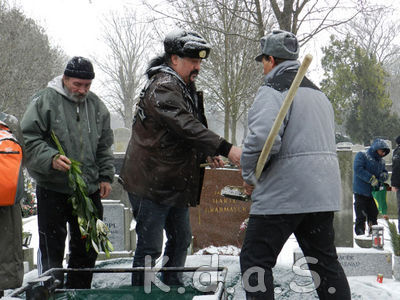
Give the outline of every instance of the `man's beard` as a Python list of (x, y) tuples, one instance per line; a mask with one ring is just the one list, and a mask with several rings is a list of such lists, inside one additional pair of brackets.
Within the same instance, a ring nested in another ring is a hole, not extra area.
[(76, 99), (81, 100), (85, 98), (87, 94), (76, 93), (72, 93), (71, 96)]
[[(194, 83), (194, 79), (198, 76), (199, 72), (198, 70), (194, 70), (190, 72), (189, 77), (189, 81), (192, 83)], [(192, 76), (195, 75), (195, 76), (192, 80)]]
[(78, 103), (83, 101), (87, 95), (87, 92), (86, 94), (76, 93), (71, 93), (66, 87), (65, 90), (66, 90), (69, 97), (73, 100), (77, 102), (78, 102)]

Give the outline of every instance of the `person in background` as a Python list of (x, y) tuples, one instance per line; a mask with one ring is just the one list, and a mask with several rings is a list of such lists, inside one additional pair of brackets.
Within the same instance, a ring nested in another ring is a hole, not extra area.
[(350, 289), (343, 269), (339, 262), (334, 241), (334, 231), (333, 224), (334, 212), (340, 209), (341, 184), (339, 166), (336, 152), (334, 112), (331, 104), (326, 96), (306, 76), (302, 81), (291, 106), (276, 137), (266, 164), (258, 181), (255, 177), (256, 165), (271, 128), (300, 65), (297, 60), (299, 53), (299, 46), (296, 36), (292, 33), (281, 30), (275, 30), (261, 39), (261, 54), (255, 59), (263, 64), (264, 82), (258, 91), (248, 116), (248, 133), (245, 140), (241, 159), (242, 175), (246, 192), (252, 200), (248, 225), (240, 256), (240, 263), (243, 281), (247, 299), (260, 300), (274, 299), (273, 270), (278, 256), (290, 235), (294, 234), (307, 260), (308, 266), (313, 276), (315, 288), (320, 299), (350, 300)]
[[(67, 223), (69, 224), (70, 236), (69, 248), (70, 252), (68, 264), (68, 268), (87, 268), (94, 267), (97, 256), (96, 252), (91, 246), (87, 252), (85, 245), (86, 241), (81, 236), (77, 219), (72, 210), (72, 204), (68, 199), (73, 192), (68, 183), (68, 171), (71, 164), (70, 158), (77, 160), (81, 163), (82, 176), (87, 186), (87, 191), (97, 210), (98, 215), (101, 219), (104, 211), (100, 200), (107, 197), (111, 191), (111, 185), (115, 172), (111, 147), (113, 143), (113, 134), (110, 124), (110, 113), (104, 104), (90, 89), (92, 81), (95, 75), (92, 64), (88, 59), (81, 57), (73, 57), (68, 63), (63, 74), (53, 79), (46, 88), (34, 95), (21, 121), (21, 125), (26, 147), (26, 162), (30, 174), (37, 182), (36, 194), (37, 198), (39, 239), (38, 270), (40, 274), (51, 268), (62, 268), (67, 230)], [(92, 277), (91, 273), (69, 273), (65, 284), (67, 288), (90, 288)], [(67, 156), (60, 155), (54, 142), (51, 137), (52, 130), (57, 136)], [(60, 285), (63, 286), (64, 277), (59, 275)]]
[[(367, 151), (361, 151), (356, 154), (353, 165), (353, 190), (355, 202), (354, 203), (354, 208), (356, 217), (354, 230), (356, 235), (361, 235), (365, 234), (365, 223), (370, 226), (377, 224), (377, 217), (379, 212), (372, 194), (373, 188), (377, 188), (385, 182), (388, 178), (388, 173), (385, 167), (385, 162), (383, 157), (387, 155), (390, 151), (388, 144), (382, 139), (377, 138), (373, 141), (370, 147)], [(368, 232), (369, 235), (372, 232)]]
[(398, 230), (400, 233), (400, 137), (399, 135), (396, 139), (397, 146), (396, 147), (394, 151), (393, 149), (392, 162), (392, 172), (391, 181), (392, 191), (396, 192), (397, 203), (398, 209)]
[[(145, 257), (150, 255), (152, 266), (162, 253), (163, 232), (165, 228), (167, 239), (163, 260), (163, 267), (183, 267), (192, 237), (189, 218), (189, 206), (197, 206), (199, 202), (204, 170), (199, 165), (207, 160), (213, 166), (222, 168), (223, 164), (218, 155), (228, 157), (234, 164), (239, 165), (241, 150), (207, 128), (207, 123), (204, 112), (203, 94), (195, 89), (195, 80), (199, 73), (202, 60), (207, 58), (211, 48), (207, 41), (197, 33), (179, 29), (168, 34), (164, 40), (164, 54), (155, 58), (151, 61), (147, 70), (148, 81), (141, 94), (137, 111), (132, 128), (132, 133), (120, 175), (120, 179), (129, 196), (136, 222), (136, 232), (138, 236), (137, 246), (132, 267), (145, 267)], [(174, 272), (161, 274), (163, 284), (182, 285), (181, 273)], [(145, 274), (134, 272), (132, 276), (132, 285), (144, 285)]]
[[(22, 285), (24, 272), (23, 265), (22, 238), (22, 219), (20, 202), (10, 206), (0, 206), (0, 277), (0, 299), (4, 294), (4, 290), (17, 288)], [(23, 148), (23, 138), (18, 120), (13, 116), (0, 112), (0, 120), (8, 126), (22, 148)]]

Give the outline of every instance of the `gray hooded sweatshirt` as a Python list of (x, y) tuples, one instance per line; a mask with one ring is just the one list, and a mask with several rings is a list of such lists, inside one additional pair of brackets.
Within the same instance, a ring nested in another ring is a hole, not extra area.
[(273, 88), (267, 83), (277, 76), (296, 71), (300, 64), (296, 61), (285, 61), (274, 68), (265, 76), (264, 85), (259, 88), (254, 102), (249, 112), (248, 123), (249, 132), (245, 140), (241, 161), (243, 179), (248, 183), (256, 185), (251, 197), (252, 203), (250, 214), (260, 215), (291, 214), (340, 210), (341, 188), (340, 173), (336, 151), (335, 136), (334, 112), (330, 102), (324, 94), (316, 88), (299, 87), (292, 105), (275, 140), (269, 157), (265, 167), (258, 181), (255, 180), (255, 171), (257, 162), (270, 130), (287, 93), (287, 89), (282, 91)]
[(62, 193), (71, 194), (72, 190), (68, 184), (68, 174), (52, 169), (52, 160), (58, 151), (50, 135), (54, 131), (68, 157), (81, 162), (82, 176), (87, 185), (88, 193), (94, 193), (99, 187), (99, 182), (112, 182), (114, 175), (113, 155), (111, 148), (113, 141), (113, 132), (110, 126), (110, 113), (102, 101), (93, 93), (89, 91), (85, 99), (78, 101), (72, 98), (63, 87), (61, 75), (49, 82), (48, 87), (34, 95), (21, 121), (21, 125), (26, 147), (25, 151), (28, 170), (39, 186)]

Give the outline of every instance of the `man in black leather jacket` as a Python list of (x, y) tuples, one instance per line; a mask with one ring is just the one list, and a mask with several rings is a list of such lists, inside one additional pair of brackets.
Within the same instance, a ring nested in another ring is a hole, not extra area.
[[(141, 267), (145, 265), (145, 256), (151, 256), (151, 266), (161, 254), (164, 228), (166, 232), (167, 240), (163, 260), (163, 267), (184, 267), (187, 251), (192, 237), (189, 218), (189, 206), (196, 206), (199, 202), (204, 170), (200, 170), (200, 164), (208, 160), (215, 166), (224, 166), (218, 155), (228, 157), (234, 164), (239, 165), (241, 150), (207, 128), (207, 124), (204, 111), (202, 94), (196, 90), (194, 82), (199, 72), (202, 59), (207, 58), (211, 47), (198, 33), (178, 30), (167, 35), (164, 41), (165, 54), (151, 61), (147, 70), (148, 82), (142, 92), (133, 124), (131, 137), (120, 176), (122, 182), (129, 195), (136, 221), (136, 229), (138, 240), (132, 267)], [(181, 285), (181, 273), (164, 273), (161, 278), (164, 284)], [(142, 285), (147, 282), (144, 274), (132, 273), (132, 285)]]

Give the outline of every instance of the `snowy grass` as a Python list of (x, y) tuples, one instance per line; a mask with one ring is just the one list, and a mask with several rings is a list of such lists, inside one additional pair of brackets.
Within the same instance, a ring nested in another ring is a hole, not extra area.
[[(306, 275), (299, 275), (292, 271), (293, 261), (293, 250), (299, 247), (293, 234), (287, 242), (278, 258), (276, 267), (274, 269), (274, 277), (276, 289), (276, 299), (289, 299), (291, 300), (318, 299), (314, 290), (312, 292), (312, 286), (310, 277)], [(220, 247), (211, 246), (200, 250), (187, 258), (186, 266), (193, 267), (206, 266), (219, 267), (223, 266), (228, 268), (227, 281), (227, 290), (230, 294), (229, 299), (245, 299), (245, 293), (242, 287), (239, 262), (239, 257), (240, 249), (231, 245)], [(378, 283), (375, 276), (350, 276), (348, 279), (352, 293), (352, 299), (363, 300), (388, 299), (400, 299), (400, 282), (393, 279), (384, 278), (382, 283)], [(95, 274), (93, 282), (93, 288), (112, 287), (130, 284), (130, 274), (117, 274)], [(38, 245), (37, 221), (35, 216), (24, 219), (24, 230), (32, 233), (32, 240), (31, 244), (34, 248), (36, 253)], [(96, 266), (103, 267), (131, 268), (132, 259), (116, 259), (105, 262), (98, 262)], [(384, 249), (391, 251), (390, 238), (388, 228), (385, 220), (379, 218), (378, 223), (384, 226)], [(300, 285), (305, 285), (310, 287), (311, 292), (307, 293), (297, 293), (291, 290), (289, 286), (291, 282)], [(25, 283), (37, 277), (37, 269), (25, 274), (24, 281)], [(193, 274), (186, 274), (184, 280), (186, 283), (193, 282)], [(355, 243), (353, 248), (359, 248)], [(211, 273), (210, 278), (215, 278)], [(392, 221), (397, 223), (397, 219)]]

